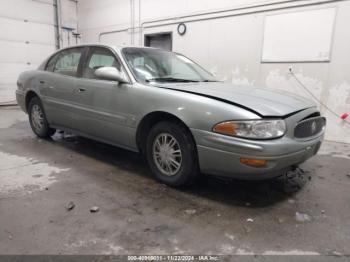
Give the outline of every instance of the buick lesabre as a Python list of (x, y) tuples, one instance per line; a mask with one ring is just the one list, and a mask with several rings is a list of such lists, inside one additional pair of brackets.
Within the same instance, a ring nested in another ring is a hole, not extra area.
[(209, 174), (250, 180), (271, 178), (284, 174), (317, 153), (323, 138), (326, 120), (320, 114), (313, 102), (295, 95), (248, 86), (239, 86), (217, 81), (210, 73), (188, 58), (180, 54), (151, 48), (117, 47), (98, 44), (71, 47), (59, 50), (42, 63), (37, 70), (24, 72), (19, 76), (16, 94), (18, 103), (24, 111), (28, 113), (31, 127), (36, 135), (43, 138), (52, 136), (56, 129), (62, 130), (144, 154), (154, 177), (163, 183), (173, 186), (178, 186), (191, 183), (202, 174)]

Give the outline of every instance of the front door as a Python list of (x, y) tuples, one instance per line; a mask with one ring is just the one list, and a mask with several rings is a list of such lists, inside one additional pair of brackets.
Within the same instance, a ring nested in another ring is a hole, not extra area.
[(82, 76), (77, 82), (76, 87), (76, 91), (79, 95), (79, 102), (81, 106), (80, 117), (80, 128), (84, 133), (98, 138), (113, 143), (123, 146), (128, 146), (131, 142), (130, 133), (127, 126), (129, 117), (120, 106), (120, 100), (127, 98), (128, 89), (132, 87), (129, 84), (119, 83), (115, 81), (98, 79), (94, 74), (96, 69), (106, 66), (111, 67), (115, 67), (127, 76), (115, 54), (107, 48), (101, 47), (90, 47), (86, 60), (82, 67)]

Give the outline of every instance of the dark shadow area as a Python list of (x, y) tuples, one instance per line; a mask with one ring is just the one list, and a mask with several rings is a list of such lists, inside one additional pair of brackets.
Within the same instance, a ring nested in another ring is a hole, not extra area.
[[(235, 206), (258, 207), (270, 206), (291, 197), (304, 187), (307, 181), (311, 179), (310, 173), (298, 168), (297, 169), (279, 177), (274, 179), (258, 181), (246, 181), (208, 176), (202, 176), (197, 183), (187, 188), (177, 189), (190, 194)], [(141, 155), (133, 152), (85, 138), (61, 132), (57, 132), (52, 138), (52, 142), (77, 153), (82, 154), (107, 164), (132, 173), (139, 176), (148, 177), (153, 180), (152, 175), (147, 166), (147, 163)]]
[(200, 196), (208, 198), (217, 201), (238, 206), (255, 207), (260, 207), (269, 206), (291, 197), (303, 188), (310, 178), (309, 174), (301, 169), (297, 169), (281, 176), (273, 179), (258, 181), (247, 181), (232, 179), (223, 179), (216, 177), (207, 176), (203, 179), (200, 180), (198, 184), (194, 185), (190, 191)]

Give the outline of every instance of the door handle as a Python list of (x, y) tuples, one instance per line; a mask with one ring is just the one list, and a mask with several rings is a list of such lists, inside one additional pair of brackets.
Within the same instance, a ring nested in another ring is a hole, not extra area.
[(45, 84), (45, 81), (43, 80), (39, 80), (40, 85), (41, 84)]
[(78, 88), (78, 92), (80, 93), (86, 91), (86, 89), (82, 88)]

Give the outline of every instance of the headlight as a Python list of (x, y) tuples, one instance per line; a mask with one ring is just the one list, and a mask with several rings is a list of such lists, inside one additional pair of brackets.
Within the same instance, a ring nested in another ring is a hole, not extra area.
[(246, 121), (229, 121), (220, 123), (214, 126), (213, 131), (221, 134), (239, 137), (245, 138), (258, 139), (267, 139), (280, 137), (284, 135), (286, 131), (286, 126), (284, 120), (248, 120)]

